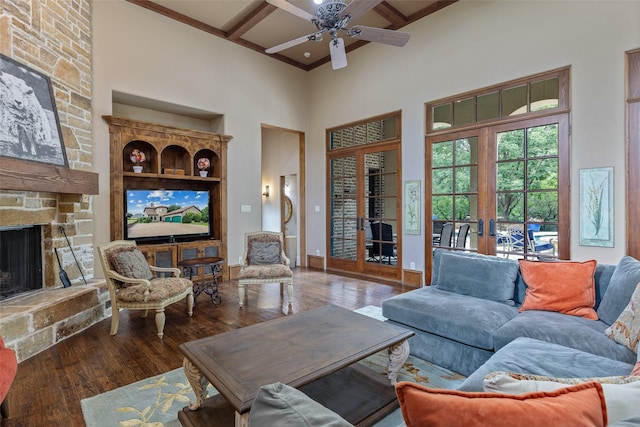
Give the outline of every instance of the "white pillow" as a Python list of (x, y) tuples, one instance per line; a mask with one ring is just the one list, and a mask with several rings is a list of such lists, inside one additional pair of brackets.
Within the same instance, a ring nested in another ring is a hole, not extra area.
[[(629, 418), (640, 413), (640, 376), (632, 376), (572, 379), (553, 378), (538, 376), (539, 380), (529, 379), (518, 379), (519, 374), (511, 374), (503, 372), (495, 372), (486, 376), (483, 381), (484, 391), (514, 394), (519, 394), (540, 391), (551, 391), (583, 382), (595, 381), (601, 383), (604, 395), (609, 424)], [(528, 377), (537, 377), (533, 375), (521, 375)]]

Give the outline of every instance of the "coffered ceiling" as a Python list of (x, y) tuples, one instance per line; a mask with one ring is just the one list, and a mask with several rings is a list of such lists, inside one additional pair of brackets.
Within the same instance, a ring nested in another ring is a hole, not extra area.
[[(299, 17), (277, 8), (263, 0), (126, 0), (129, 2), (157, 13), (264, 54), (266, 49), (317, 31), (315, 25)], [(453, 3), (458, 0), (385, 0), (355, 20), (351, 21), (349, 25), (361, 25), (396, 30), (435, 12)], [(329, 50), (329, 38), (325, 37), (322, 42), (309, 41), (269, 56), (307, 71), (330, 61)], [(287, 0), (292, 4), (314, 15), (318, 6), (311, 0)], [(344, 36), (347, 53), (364, 45), (368, 42)], [(352, 0), (346, 0), (347, 5)]]

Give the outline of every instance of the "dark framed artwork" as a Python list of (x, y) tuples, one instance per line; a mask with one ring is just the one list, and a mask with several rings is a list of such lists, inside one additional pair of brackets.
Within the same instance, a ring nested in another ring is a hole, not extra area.
[(68, 167), (68, 163), (50, 79), (46, 76), (12, 59), (0, 54), (0, 156), (52, 164), (60, 166)]

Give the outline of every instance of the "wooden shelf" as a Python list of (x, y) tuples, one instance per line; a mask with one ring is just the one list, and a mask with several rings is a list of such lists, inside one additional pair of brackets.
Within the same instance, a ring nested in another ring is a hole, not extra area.
[(140, 178), (146, 178), (165, 179), (186, 181), (201, 181), (220, 182), (222, 178), (214, 177), (209, 177), (191, 176), (183, 175), (163, 174), (147, 173), (123, 172), (123, 177)]

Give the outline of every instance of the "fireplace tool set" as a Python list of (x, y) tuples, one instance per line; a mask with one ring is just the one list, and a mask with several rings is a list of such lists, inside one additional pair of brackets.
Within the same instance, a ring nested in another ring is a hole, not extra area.
[[(60, 225), (59, 230), (64, 236), (80, 273), (86, 286), (87, 283), (81, 266), (77, 259), (64, 227)], [(68, 276), (64, 270), (62, 265), (56, 247), (54, 250), (57, 258), (60, 270), (60, 278), (64, 288), (71, 286), (71, 283)]]

